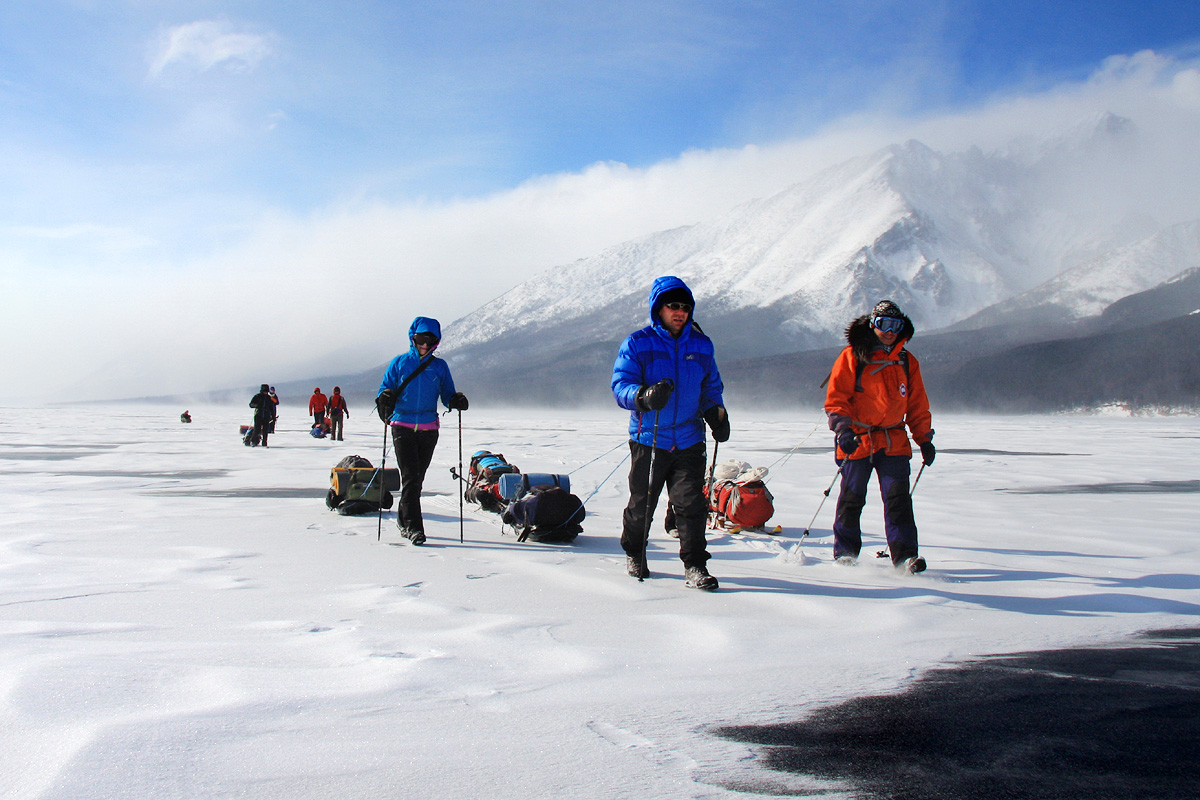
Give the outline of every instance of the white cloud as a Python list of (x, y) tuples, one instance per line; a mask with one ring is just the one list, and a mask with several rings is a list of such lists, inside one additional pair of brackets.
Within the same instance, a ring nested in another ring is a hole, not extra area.
[(163, 33), (154, 44), (151, 55), (150, 71), (151, 77), (157, 77), (170, 67), (174, 66), (204, 73), (218, 65), (232, 71), (247, 71), (252, 69), (274, 52), (274, 36), (238, 31), (228, 20), (203, 20), (172, 27)]
[[(814, 137), (735, 149), (691, 151), (645, 169), (600, 162), (578, 172), (537, 177), (504, 192), (440, 203), (343, 201), (302, 216), (270, 209), (243, 214), (241, 238), (190, 257), (169, 257), (149, 248), (121, 270), (121, 275), (89, 274), (63, 282), (63, 272), (43, 269), (15, 254), (0, 252), (7, 263), (29, 264), (0, 279), (0, 296), (7, 296), (14, 310), (0, 319), (0, 336), (11, 342), (49, 320), (54, 331), (29, 348), (10, 350), (15, 372), (8, 385), (33, 398), (79, 380), (96, 396), (160, 394), (307, 377), (306, 364), (340, 350), (344, 369), (364, 369), (395, 353), (413, 316), (429, 314), (447, 323), (540, 272), (647, 233), (708, 219), (741, 202), (775, 192), (831, 164), (894, 142), (917, 138), (938, 149), (995, 148), (1018, 136), (1041, 135), (1106, 111), (1133, 118), (1148, 145), (1133, 161), (1113, 166), (1093, 187), (1107, 196), (1089, 198), (1114, 217), (1127, 212), (1151, 213), (1164, 223), (1200, 217), (1200, 155), (1193, 144), (1200, 121), (1200, 74), (1195, 66), (1148, 52), (1108, 60), (1091, 79), (1036, 94), (1000, 98), (976, 108), (919, 119), (864, 115), (842, 120)], [(40, 231), (84, 244), (61, 264), (102, 263), (95, 251), (103, 230), (83, 227)], [(211, 196), (189, 208), (200, 240), (213, 213)]]
[(88, 241), (99, 250), (110, 253), (125, 253), (154, 245), (154, 240), (130, 228), (87, 223), (57, 226), (11, 226), (3, 230), (4, 234), (15, 239), (43, 240), (51, 242), (74, 241)]

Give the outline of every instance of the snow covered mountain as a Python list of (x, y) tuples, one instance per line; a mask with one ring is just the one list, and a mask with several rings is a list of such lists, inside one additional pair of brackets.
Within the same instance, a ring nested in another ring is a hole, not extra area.
[[(1066, 283), (1054, 296), (1085, 313), (1101, 298), (1145, 288), (1164, 279), (1135, 278), (1149, 223), (1114, 225), (1077, 212), (1052, 188), (1063, 176), (1086, 171), (1090, 159), (1130, 146), (1137, 133), (1126, 120), (1108, 114), (1058, 138), (1015, 143), (1004, 151), (986, 154), (977, 149), (943, 155), (913, 140), (832, 167), (773, 196), (747, 203), (716, 219), (648, 236), (547, 272), (515, 288), (446, 328), (446, 347), (462, 370), (497, 368), (516, 359), (530, 365), (571, 352), (612, 355), (620, 338), (648, 321), (647, 292), (654, 277), (673, 273), (688, 282), (697, 298), (697, 318), (725, 358), (795, 351), (834, 344), (847, 322), (887, 296), (899, 303), (923, 331), (943, 327), (1061, 277)], [(1095, 285), (1086, 292), (1069, 295), (1070, 268), (1093, 277)], [(1163, 258), (1155, 273), (1167, 271), (1190, 251), (1186, 231), (1179, 231), (1179, 258)]]
[[(715, 341), (728, 396), (761, 401), (820, 404), (820, 384), (848, 322), (885, 296), (898, 302), (918, 325), (914, 350), (944, 399), (954, 397), (970, 359), (997, 358), (1011, 348), (1026, 348), (1008, 378), (1018, 383), (1055, 360), (1063, 345), (1038, 349), (1036, 343), (1078, 339), (1080, 346), (1117, 347), (1134, 335), (1114, 333), (1115, 320), (1126, 330), (1161, 322), (1181, 344), (1193, 342), (1193, 326), (1173, 321), (1200, 291), (1200, 220), (1164, 227), (1144, 214), (1129, 213), (1112, 165), (1128, 161), (1140, 145), (1132, 122), (1105, 114), (1057, 136), (1016, 141), (1001, 150), (940, 153), (917, 141), (891, 146), (827, 169), (774, 195), (742, 205), (715, 219), (650, 235), (547, 271), (445, 327), (441, 352), (452, 362), (456, 382), (476, 400), (486, 404), (577, 405), (612, 401), (608, 390), (612, 364), (621, 339), (648, 322), (647, 294), (654, 278), (671, 273), (687, 280), (698, 300), (696, 319)], [(294, 388), (338, 382), (358, 403), (371, 403), (383, 366), (357, 374), (298, 382)], [(1174, 385), (1159, 394), (1178, 405), (1191, 389)], [(1163, 331), (1137, 333), (1139, 348)], [(1139, 361), (1124, 351), (1111, 356), (1121, 363)], [(1117, 307), (1109, 320), (1094, 316)]]
[(1200, 265), (1200, 220), (1167, 227), (1131, 243), (1118, 247), (1082, 264), (1068, 269), (1041, 285), (992, 306), (964, 321), (961, 327), (977, 328), (1001, 323), (1014, 317), (1034, 313), (1045, 318), (1069, 320), (1095, 316), (1120, 299), (1162, 284)]

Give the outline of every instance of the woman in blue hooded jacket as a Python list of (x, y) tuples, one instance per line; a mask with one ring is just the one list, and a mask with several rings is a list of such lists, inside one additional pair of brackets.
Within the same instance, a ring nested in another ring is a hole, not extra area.
[(640, 579), (650, 576), (645, 557), (648, 522), (664, 485), (679, 524), (680, 552), (688, 585), (705, 590), (717, 589), (717, 580), (708, 574), (706, 541), (707, 501), (704, 497), (706, 422), (712, 427), (715, 441), (725, 441), (730, 433), (722, 396), (723, 388), (711, 340), (694, 324), (692, 313), (695, 303), (689, 287), (678, 277), (666, 276), (656, 279), (649, 294), (650, 325), (631, 334), (622, 344), (613, 368), (612, 390), (618, 405), (631, 411), (629, 429), (632, 460), (629, 476), (630, 499), (623, 515), (622, 546), (627, 555), (627, 573)]
[(441, 336), (440, 323), (434, 318), (416, 317), (409, 328), (410, 349), (392, 360), (384, 374), (376, 401), (381, 418), (390, 426), (401, 476), (401, 484), (397, 515), (397, 525), (403, 536), (416, 546), (425, 542), (420, 496), (424, 479), (439, 437), (438, 399), (449, 409), (467, 410), (468, 402), (462, 393), (456, 392), (451, 374), (446, 362), (433, 355)]

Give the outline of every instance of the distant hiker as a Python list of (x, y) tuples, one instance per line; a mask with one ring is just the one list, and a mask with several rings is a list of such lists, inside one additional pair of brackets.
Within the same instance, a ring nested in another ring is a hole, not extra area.
[(886, 537), (893, 566), (911, 573), (923, 572), (927, 564), (918, 554), (918, 539), (909, 487), (911, 450), (906, 424), (920, 448), (924, 465), (932, 464), (936, 453), (928, 399), (917, 359), (903, 348), (916, 332), (913, 323), (891, 300), (882, 300), (869, 315), (856, 318), (846, 329), (847, 346), (837, 358), (829, 379), (825, 404), (829, 426), (836, 434), (835, 459), (840, 467), (841, 481), (834, 526), (834, 559), (840, 563), (854, 564), (861, 550), (860, 516), (866, 500), (866, 489), (872, 469), (878, 473), (880, 493), (883, 499)]
[(251, 437), (251, 444), (257, 447), (260, 443), (263, 447), (267, 446), (268, 435), (271, 431), (271, 425), (274, 421), (276, 413), (275, 403), (270, 399), (268, 384), (262, 384), (259, 392), (249, 401), (249, 406), (255, 409), (254, 418), (254, 426)]
[(310, 397), (309, 408), (309, 413), (313, 415), (314, 422), (314, 426), (319, 426), (325, 419), (325, 414), (327, 406), (327, 397), (321, 391), (319, 387), (315, 387), (313, 395)]
[(329, 434), (332, 440), (343, 441), (343, 416), (349, 418), (348, 407), (339, 387), (335, 386), (333, 392), (328, 401), (328, 405), (330, 429)]
[(192, 423), (192, 418), (189, 411), (185, 410), (180, 416), (181, 422), (186, 423)]
[(397, 510), (397, 524), (402, 536), (417, 546), (426, 542), (420, 500), (423, 481), (439, 437), (439, 419), (437, 405), (439, 398), (448, 409), (468, 410), (467, 397), (456, 391), (447, 363), (432, 354), (440, 341), (440, 323), (435, 319), (416, 316), (409, 329), (410, 349), (390, 362), (381, 382), (376, 404), (380, 418), (390, 426), (401, 477), (400, 495)]
[(269, 433), (275, 433), (276, 420), (278, 411), (279, 399), (276, 393), (275, 387), (269, 387), (269, 395), (276, 407), (276, 417), (272, 417), (269, 427)]
[(715, 360), (713, 344), (693, 321), (694, 300), (690, 289), (678, 277), (666, 276), (654, 280), (649, 299), (650, 325), (631, 334), (622, 344), (613, 368), (612, 390), (618, 405), (631, 411), (629, 427), (632, 461), (628, 481), (631, 495), (623, 514), (622, 546), (626, 554), (627, 574), (640, 579), (650, 577), (645, 555), (649, 524), (664, 484), (678, 525), (681, 557), (688, 586), (710, 591), (718, 588), (717, 579), (708, 574), (706, 538), (707, 502), (704, 496), (707, 421), (717, 442), (728, 440), (729, 424), (722, 397), (723, 386)]

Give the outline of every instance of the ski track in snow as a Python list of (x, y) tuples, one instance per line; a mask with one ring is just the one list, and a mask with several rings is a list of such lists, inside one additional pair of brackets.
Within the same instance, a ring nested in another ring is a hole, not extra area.
[[(0, 417), (0, 501), (0, 795), (9, 798), (147, 797), (378, 798), (738, 797), (750, 786), (820, 793), (838, 788), (755, 771), (752, 752), (704, 733), (711, 724), (780, 721), (861, 692), (896, 692), (924, 669), (986, 654), (1097, 642), (1151, 628), (1196, 624), (1200, 567), (1194, 544), (1200, 494), (1087, 490), (1099, 484), (1146, 486), (1193, 476), (1200, 425), (1196, 418), (938, 417), (938, 462), (925, 470), (914, 499), (928, 573), (905, 578), (874, 554), (883, 547), (881, 509), (874, 482), (864, 514), (864, 551), (857, 567), (840, 567), (830, 561), (834, 489), (805, 540), (796, 546), (836, 468), (829, 454), (809, 450), (826, 443), (812, 412), (755, 417), (743, 410), (721, 455), (768, 467), (782, 535), (710, 533), (711, 569), (723, 588), (713, 595), (684, 588), (676, 541), (663, 535), (660, 505), (648, 555), (654, 577), (641, 583), (626, 576), (618, 540), (628, 464), (599, 487), (575, 545), (520, 544), (495, 516), (467, 505), (460, 545), (457, 489), (448, 472), (458, 464), (457, 430), (445, 428), (424, 488), (428, 546), (402, 544), (389, 511), (377, 539), (377, 517), (339, 517), (322, 503), (331, 466), (353, 452), (379, 463), (379, 427), (355, 417), (342, 444), (310, 438), (304, 414), (286, 404), (270, 449), (242, 447), (237, 427), (249, 417), (244, 408), (192, 408), (194, 424), (178, 423), (179, 409), (138, 406), (6, 409)], [(617, 410), (571, 413), (474, 410), (464, 416), (464, 462), (477, 448), (499, 452), (527, 472), (572, 472), (572, 491), (586, 498), (625, 456), (625, 415)]]

